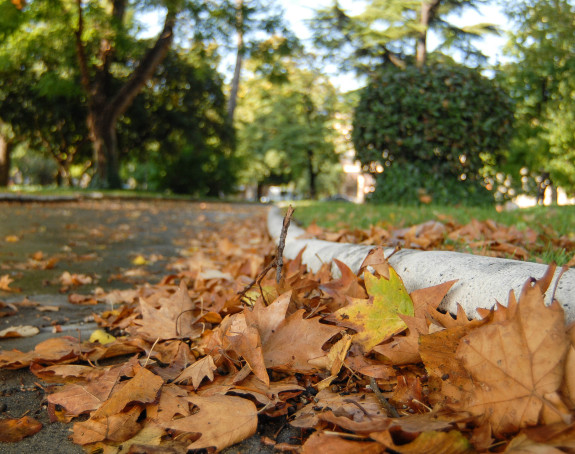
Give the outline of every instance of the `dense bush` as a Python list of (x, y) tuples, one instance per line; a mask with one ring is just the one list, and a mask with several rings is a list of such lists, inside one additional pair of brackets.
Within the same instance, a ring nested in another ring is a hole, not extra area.
[(376, 75), (363, 91), (354, 117), (353, 140), (358, 157), (365, 169), (375, 173), (378, 185), (374, 198), (380, 201), (398, 201), (397, 197), (411, 201), (414, 193), (424, 190), (438, 203), (462, 203), (467, 196), (485, 202), (485, 191), (481, 190), (485, 168), (496, 163), (500, 151), (508, 142), (512, 128), (513, 110), (509, 96), (492, 81), (484, 77), (476, 70), (460, 66), (433, 65), (422, 69), (412, 67), (402, 70), (394, 67), (386, 68)]

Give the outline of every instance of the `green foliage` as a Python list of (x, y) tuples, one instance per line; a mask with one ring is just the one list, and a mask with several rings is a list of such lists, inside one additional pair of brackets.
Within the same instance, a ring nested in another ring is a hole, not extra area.
[(377, 177), (375, 191), (368, 196), (368, 200), (378, 203), (396, 203), (402, 205), (421, 205), (421, 199), (425, 200), (425, 196), (430, 196), (434, 204), (476, 206), (492, 204), (494, 200), (493, 194), (477, 181), (463, 181), (459, 178), (449, 175), (437, 176), (426, 164), (416, 163), (393, 164)]
[[(120, 124), (119, 134), (120, 148), (125, 156), (139, 163), (134, 170), (126, 175), (135, 178), (137, 182), (151, 189), (167, 189), (177, 193), (204, 194), (215, 195), (232, 190), (235, 181), (236, 161), (232, 154), (233, 136), (225, 115), (225, 97), (223, 93), (223, 82), (214, 65), (214, 57), (203, 47), (199, 45), (187, 50), (175, 49), (169, 52), (163, 63), (144, 91), (135, 101)], [(139, 168), (142, 163), (145, 171)]]
[(18, 180), (30, 185), (39, 185), (46, 186), (54, 183), (56, 175), (58, 171), (57, 167), (53, 160), (38, 152), (30, 150), (25, 147), (19, 147), (15, 150), (13, 158), (14, 168), (18, 168)]
[[(510, 136), (513, 114), (509, 96), (492, 81), (482, 76), (475, 70), (459, 66), (434, 65), (423, 69), (412, 67), (402, 70), (391, 67), (380, 71), (363, 91), (354, 117), (353, 140), (358, 158), (366, 170), (370, 171), (377, 177), (379, 188), (375, 198), (379, 200), (413, 200), (413, 191), (426, 190), (430, 196), (447, 203), (461, 203), (467, 196), (481, 202), (485, 199), (478, 185), (483, 182), (485, 166), (494, 164)], [(397, 195), (398, 199), (392, 199), (385, 194), (389, 192)]]
[[(354, 70), (360, 74), (371, 73), (381, 66), (390, 63), (397, 63), (397, 58), (408, 63), (413, 61), (417, 40), (429, 29), (434, 31), (439, 40), (439, 52), (451, 49), (460, 51), (466, 64), (483, 64), (486, 58), (473, 43), (486, 33), (497, 31), (491, 24), (477, 24), (471, 27), (458, 27), (448, 21), (447, 16), (460, 14), (463, 10), (475, 8), (480, 4), (490, 0), (445, 0), (438, 2), (438, 7), (432, 7), (430, 20), (427, 26), (421, 23), (421, 12), (423, 0), (370, 0), (365, 3), (365, 10), (356, 15), (349, 14), (336, 0), (330, 6), (318, 9), (311, 23), (311, 27), (314, 44), (323, 51), (325, 56), (336, 63), (344, 70)], [(425, 0), (428, 4), (435, 3)]]
[(190, 194), (200, 196), (217, 196), (225, 192), (230, 193), (234, 188), (235, 179), (233, 169), (233, 161), (209, 148), (187, 147), (177, 156), (166, 165), (159, 182), (160, 189), (168, 189), (177, 194)]
[(323, 192), (330, 183), (328, 175), (333, 177), (333, 167), (338, 161), (333, 140), (332, 124), (334, 117), (337, 98), (334, 88), (325, 77), (318, 72), (300, 69), (295, 62), (285, 64), (289, 81), (275, 85), (267, 77), (254, 77), (246, 82), (240, 97), (238, 109), (238, 151), (243, 159), (245, 165), (242, 178), (245, 183), (256, 183), (260, 186), (268, 184), (281, 184), (294, 183), (301, 192), (313, 197)]
[(553, 182), (564, 187), (568, 192), (575, 193), (575, 137), (572, 130), (575, 119), (575, 56), (574, 49), (575, 23), (575, 6), (569, 0), (524, 0), (517, 2), (508, 2), (506, 11), (514, 23), (514, 31), (507, 46), (507, 51), (514, 61), (504, 66), (502, 77), (517, 105), (516, 116), (516, 133), (508, 153), (506, 170), (517, 179), (522, 178), (524, 184), (530, 175), (519, 176), (520, 169), (525, 168), (532, 177), (548, 172)]

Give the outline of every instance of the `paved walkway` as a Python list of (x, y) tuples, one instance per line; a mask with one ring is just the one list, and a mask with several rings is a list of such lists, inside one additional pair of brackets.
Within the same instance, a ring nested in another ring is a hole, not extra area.
[[(68, 301), (68, 294), (73, 293), (89, 294), (98, 286), (106, 290), (132, 288), (138, 283), (157, 282), (168, 272), (165, 267), (168, 260), (178, 256), (200, 232), (213, 231), (227, 222), (265, 212), (265, 206), (242, 204), (199, 203), (175, 201), (84, 200), (46, 203), (29, 202), (25, 203), (0, 202), (0, 277), (7, 275), (13, 280), (8, 288), (20, 288), (20, 292), (8, 292), (0, 290), (0, 302), (8, 303), (19, 302), (26, 298), (43, 306), (57, 306), (59, 311), (39, 312), (36, 307), (19, 307), (19, 313), (0, 318), (0, 330), (14, 325), (35, 325), (42, 331), (34, 337), (0, 340), (0, 349), (29, 351), (38, 343), (50, 337), (65, 335), (88, 337), (96, 325), (89, 320), (92, 313), (108, 309), (104, 303), (93, 306), (72, 305)], [(58, 423), (51, 425), (48, 421), (43, 392), (34, 385), (39, 380), (27, 370), (12, 371), (0, 369), (0, 418), (21, 416), (27, 414), (41, 421), (45, 426), (39, 433), (18, 443), (0, 445), (0, 453), (15, 454), (33, 452), (54, 453), (83, 453), (82, 449), (68, 440), (68, 427)], [(66, 283), (61, 280), (63, 272), (91, 277), (94, 282), (60, 293)], [(53, 325), (61, 325), (62, 333), (53, 334)]]

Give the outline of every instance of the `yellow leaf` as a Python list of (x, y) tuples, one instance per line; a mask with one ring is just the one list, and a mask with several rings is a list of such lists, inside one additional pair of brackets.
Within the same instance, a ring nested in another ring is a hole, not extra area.
[(145, 258), (144, 256), (140, 255), (139, 255), (132, 259), (132, 264), (137, 266), (141, 266), (146, 265), (149, 263)]
[(98, 342), (103, 345), (114, 342), (116, 339), (115, 337), (107, 333), (104, 330), (98, 329), (94, 331), (93, 331), (90, 337), (89, 341), (93, 343)]
[(356, 330), (357, 334), (353, 337), (353, 342), (362, 346), (365, 351), (369, 351), (374, 347), (392, 336), (406, 329), (406, 324), (398, 314), (413, 316), (414, 312), (413, 302), (398, 274), (391, 267), (389, 280), (383, 277), (378, 278), (369, 273), (365, 272), (365, 284), (370, 300), (352, 298), (349, 305), (335, 312), (329, 319), (339, 324)]

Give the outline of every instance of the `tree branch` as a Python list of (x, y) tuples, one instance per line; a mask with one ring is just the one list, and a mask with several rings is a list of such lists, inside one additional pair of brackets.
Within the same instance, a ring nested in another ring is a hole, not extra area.
[(150, 79), (157, 68), (163, 60), (173, 41), (173, 30), (176, 18), (176, 14), (170, 10), (168, 10), (165, 20), (163, 29), (153, 47), (146, 53), (132, 73), (128, 81), (124, 84), (111, 101), (108, 107), (111, 120), (115, 120), (123, 114), (131, 104), (133, 100), (139, 93), (146, 82)]
[(81, 82), (88, 98), (88, 103), (92, 104), (92, 90), (88, 65), (85, 50), (84, 44), (82, 40), (83, 29), (84, 27), (82, 7), (82, 0), (76, 0), (78, 12), (78, 26), (74, 33), (76, 42), (76, 50), (81, 76)]

